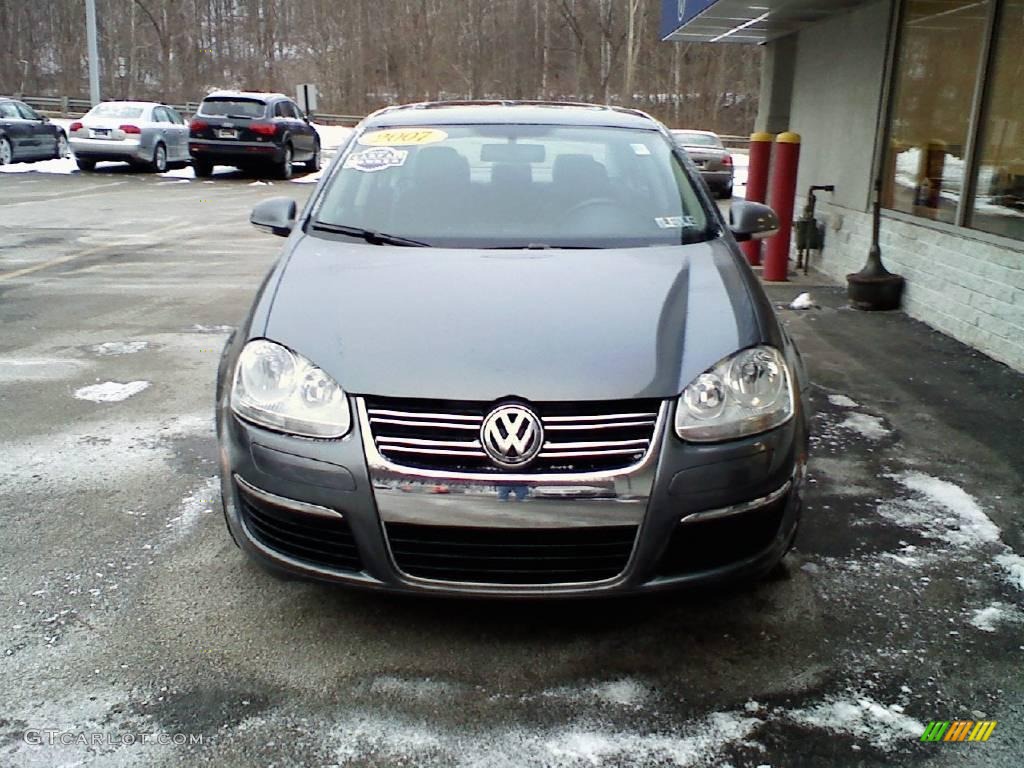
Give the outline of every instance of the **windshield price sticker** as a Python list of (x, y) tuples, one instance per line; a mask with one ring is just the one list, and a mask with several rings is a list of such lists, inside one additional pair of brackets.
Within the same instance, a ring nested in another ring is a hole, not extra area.
[(448, 134), (444, 131), (432, 128), (423, 129), (391, 129), (372, 131), (360, 136), (358, 142), (362, 145), (383, 147), (398, 146), (417, 146), (442, 142), (448, 138)]
[(695, 219), (691, 216), (667, 216), (665, 217), (656, 217), (655, 221), (658, 226), (663, 229), (695, 228), (696, 224)]
[(408, 155), (408, 150), (395, 149), (388, 147), (376, 147), (351, 154), (345, 160), (343, 168), (348, 169), (350, 168), (362, 172), (374, 172), (394, 167), (400, 167), (406, 162)]

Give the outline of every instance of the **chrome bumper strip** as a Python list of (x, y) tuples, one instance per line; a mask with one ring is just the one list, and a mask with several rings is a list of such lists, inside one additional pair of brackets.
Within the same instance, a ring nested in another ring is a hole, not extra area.
[(772, 503), (783, 497), (792, 488), (792, 480), (788, 480), (780, 488), (767, 495), (749, 501), (734, 505), (690, 514), (683, 517), (679, 523), (685, 524), (718, 519), (754, 510)]

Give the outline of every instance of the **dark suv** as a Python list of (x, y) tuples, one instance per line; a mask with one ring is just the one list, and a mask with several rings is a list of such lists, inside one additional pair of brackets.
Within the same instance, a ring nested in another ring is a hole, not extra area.
[(314, 172), (320, 169), (321, 147), (319, 136), (309, 120), (292, 100), (281, 94), (242, 92), (215, 92), (205, 97), (190, 124), (189, 148), (196, 177), (209, 177), (217, 163), (247, 169), (273, 169), (279, 178), (290, 179), (294, 162), (302, 162), (307, 171)]

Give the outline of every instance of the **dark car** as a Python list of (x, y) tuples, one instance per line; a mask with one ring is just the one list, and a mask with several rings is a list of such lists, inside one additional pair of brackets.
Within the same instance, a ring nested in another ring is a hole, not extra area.
[(189, 148), (196, 177), (210, 177), (215, 165), (227, 165), (245, 169), (270, 170), (280, 178), (291, 178), (294, 163), (302, 163), (307, 171), (314, 172), (320, 169), (321, 147), (319, 135), (303, 112), (290, 98), (281, 94), (225, 91), (212, 93), (204, 98), (190, 125)]
[(23, 102), (8, 98), (0, 97), (0, 166), (16, 162), (26, 162), (62, 158), (69, 155), (69, 147), (67, 137), (63, 129), (50, 121)]
[(291, 198), (266, 199), (251, 214), (254, 225), (288, 238), (283, 255), (265, 279), (248, 316), (224, 348), (217, 384), (217, 415), (224, 507), (228, 527), (237, 544), (265, 566), (305, 577), (398, 591), (524, 596), (635, 592), (764, 574), (784, 556), (796, 533), (808, 443), (801, 359), (735, 241), (770, 234), (779, 224), (769, 207), (737, 200), (728, 225), (665, 128), (644, 113), (615, 108), (506, 102), (491, 104), (425, 104), (379, 110), (358, 127), (300, 214)]
[(697, 168), (702, 178), (717, 197), (729, 200), (733, 195), (734, 167), (732, 156), (724, 146), (719, 136), (713, 132), (690, 130), (672, 130), (672, 135), (678, 146), (684, 149)]

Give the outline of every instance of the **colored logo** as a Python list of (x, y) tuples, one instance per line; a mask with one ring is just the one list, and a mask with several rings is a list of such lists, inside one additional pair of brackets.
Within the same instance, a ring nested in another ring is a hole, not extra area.
[(376, 147), (351, 154), (344, 161), (344, 168), (349, 168), (364, 172), (375, 172), (389, 168), (402, 166), (406, 161), (408, 154), (408, 150), (395, 149), (388, 147)]
[(987, 741), (997, 725), (997, 721), (931, 721), (925, 729), (920, 740), (924, 742), (932, 742), (945, 741), (949, 742), (978, 741)]
[(358, 142), (363, 145), (372, 146), (416, 146), (441, 142), (448, 138), (448, 134), (444, 131), (433, 128), (410, 128), (408, 129), (387, 129), (368, 132), (359, 137)]

